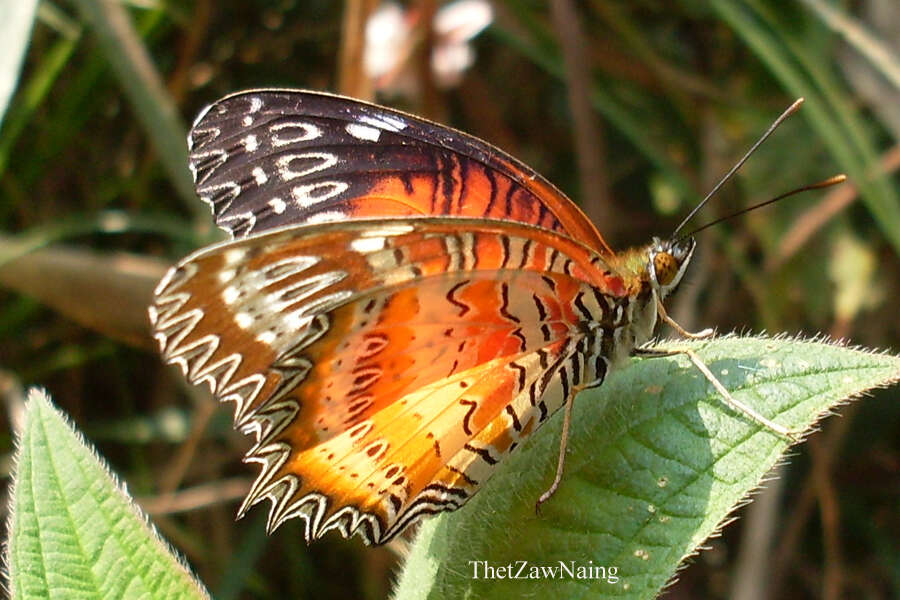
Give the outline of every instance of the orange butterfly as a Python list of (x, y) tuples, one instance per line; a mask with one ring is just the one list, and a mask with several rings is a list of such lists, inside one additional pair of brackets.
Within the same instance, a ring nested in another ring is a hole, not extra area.
[[(424, 515), (456, 509), (474, 495), (500, 461), (565, 404), (565, 426), (577, 391), (598, 384), (652, 336), (658, 315), (668, 320), (660, 302), (678, 286), (696, 244), (692, 237), (661, 241), (616, 255), (576, 205), (530, 168), (478, 139), (407, 114), (337, 96), (304, 91), (258, 90), (229, 95), (202, 112), (189, 136), (191, 166), (199, 196), (211, 205), (216, 222), (237, 239), (197, 251), (174, 267), (158, 285), (149, 315), (165, 361), (179, 365), (192, 383), (207, 382), (218, 400), (235, 402), (235, 425), (258, 440), (244, 459), (262, 466), (239, 514), (264, 498), (270, 500), (269, 530), (292, 517), (303, 517), (307, 541), (335, 528), (347, 537), (358, 532), (368, 544), (382, 544)], [(557, 477), (545, 500), (559, 482), (566, 441), (565, 427)], [(778, 431), (778, 427), (750, 410), (750, 415)]]

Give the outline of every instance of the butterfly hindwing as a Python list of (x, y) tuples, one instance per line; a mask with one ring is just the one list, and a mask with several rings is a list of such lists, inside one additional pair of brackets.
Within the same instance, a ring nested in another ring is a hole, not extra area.
[(291, 90), (257, 90), (230, 95), (209, 107), (196, 121), (189, 136), (190, 163), (199, 196), (211, 205), (217, 224), (237, 238), (281, 226), (357, 218), (452, 215), (511, 220), (543, 227), (579, 240), (598, 251), (612, 253), (580, 209), (540, 175), (502, 151), (474, 137), (401, 112), (329, 94)]
[(368, 542), (381, 543), (420, 515), (456, 507), (473, 494), (499, 460), (549, 416), (578, 384), (605, 373), (607, 335), (626, 318), (627, 295), (598, 255), (570, 238), (527, 225), (485, 220), (422, 218), (329, 223), (287, 228), (212, 247), (185, 259), (159, 284), (150, 316), (166, 360), (180, 365), (192, 382), (207, 381), (218, 399), (235, 401), (235, 422), (258, 439), (246, 458), (263, 466), (244, 508), (264, 498), (271, 499), (270, 526), (296, 514), (305, 516), (310, 539), (334, 527), (348, 534), (358, 530)]
[[(272, 500), (271, 527), (292, 516), (307, 516), (306, 536), (313, 539), (334, 528), (348, 536), (358, 529), (369, 542), (384, 543), (422, 515), (456, 509), (465, 503), (492, 474), (496, 466), (564, 403), (572, 386), (581, 382), (575, 375), (601, 381), (607, 366), (603, 359), (585, 365), (590, 336), (579, 335), (552, 343), (536, 351), (501, 357), (415, 390), (344, 433), (287, 460), (258, 490), (257, 500), (266, 497)], [(318, 489), (330, 490), (326, 496)]]

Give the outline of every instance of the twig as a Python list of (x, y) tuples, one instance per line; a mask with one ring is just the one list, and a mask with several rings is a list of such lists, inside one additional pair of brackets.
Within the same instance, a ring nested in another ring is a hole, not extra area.
[(373, 100), (374, 94), (371, 81), (364, 71), (365, 27), (368, 20), (376, 6), (376, 0), (347, 0), (345, 4), (341, 36), (338, 71), (338, 89), (341, 93), (365, 100)]
[(606, 234), (615, 237), (615, 221), (612, 217), (603, 131), (591, 105), (591, 84), (588, 60), (584, 51), (587, 47), (572, 0), (552, 0), (551, 12), (563, 55), (568, 82), (568, 102), (574, 125), (573, 132), (577, 155), (582, 205), (593, 222), (602, 225)]
[(170, 493), (137, 498), (138, 504), (150, 515), (162, 515), (186, 512), (201, 509), (217, 504), (226, 503), (242, 499), (250, 489), (251, 481), (245, 478), (230, 478), (177, 491)]
[[(822, 201), (811, 207), (801, 216), (783, 237), (778, 249), (771, 259), (765, 264), (765, 270), (770, 272), (776, 270), (802, 249), (814, 235), (834, 217), (855, 201), (858, 197), (858, 190), (851, 182), (835, 188), (824, 197)], [(896, 145), (883, 154), (878, 166), (878, 172), (888, 174), (900, 169), (900, 145)]]

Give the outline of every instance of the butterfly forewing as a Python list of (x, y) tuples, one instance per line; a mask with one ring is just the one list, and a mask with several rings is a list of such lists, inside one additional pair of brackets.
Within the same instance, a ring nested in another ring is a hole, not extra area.
[(197, 119), (189, 136), (190, 163), (199, 196), (211, 205), (217, 224), (237, 238), (281, 226), (356, 218), (450, 215), (511, 220), (543, 227), (576, 238), (600, 252), (612, 254), (596, 230), (576, 205), (534, 171), (498, 149), (478, 139), (401, 112), (328, 94), (289, 90), (259, 90), (230, 95), (211, 106)]
[(597, 254), (565, 236), (527, 225), (486, 220), (424, 218), (366, 220), (291, 227), (212, 247), (182, 261), (158, 287), (150, 316), (166, 360), (179, 364), (192, 382), (206, 381), (219, 399), (235, 401), (235, 422), (258, 438), (247, 459), (263, 466), (244, 508), (264, 498), (271, 499), (270, 527), (295, 514), (306, 518), (308, 539), (335, 528), (349, 534), (358, 530), (368, 542), (382, 543), (420, 515), (458, 507), (476, 491), (498, 461), (560, 406), (574, 387), (603, 377), (613, 341), (610, 333), (623, 325), (629, 300), (621, 282)]

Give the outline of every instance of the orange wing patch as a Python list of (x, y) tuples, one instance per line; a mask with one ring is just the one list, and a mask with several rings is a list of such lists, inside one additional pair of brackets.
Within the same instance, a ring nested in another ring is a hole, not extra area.
[(541, 229), (513, 223), (432, 218), (318, 225), (276, 232), (212, 248), (187, 258), (160, 283), (151, 317), (166, 360), (179, 364), (192, 382), (206, 381), (220, 400), (235, 400), (235, 423), (258, 439), (246, 459), (263, 467), (243, 509), (266, 497), (272, 500), (271, 527), (294, 514), (305, 515), (313, 538), (334, 527), (348, 534), (358, 529), (368, 542), (381, 543), (420, 514), (458, 506), (476, 490), (493, 464), (558, 407), (575, 384), (606, 368), (589, 357), (602, 355), (604, 334), (621, 325), (627, 300), (614, 294), (618, 281), (598, 256), (576, 242)]
[[(459, 507), (470, 498), (491, 475), (496, 464), (525, 439), (564, 402), (576, 377), (596, 378), (595, 366), (581, 364), (586, 337), (563, 339), (537, 351), (493, 360), (409, 393), (357, 425), (319, 445), (300, 452), (290, 451), (290, 458), (279, 457), (279, 467), (251, 493), (248, 505), (268, 497), (273, 503), (269, 525), (274, 528), (290, 517), (303, 516), (307, 524), (306, 538), (315, 539), (334, 528), (348, 536), (359, 528), (372, 543), (383, 543), (420, 516)], [(276, 441), (273, 446), (294, 448), (288, 439)]]

